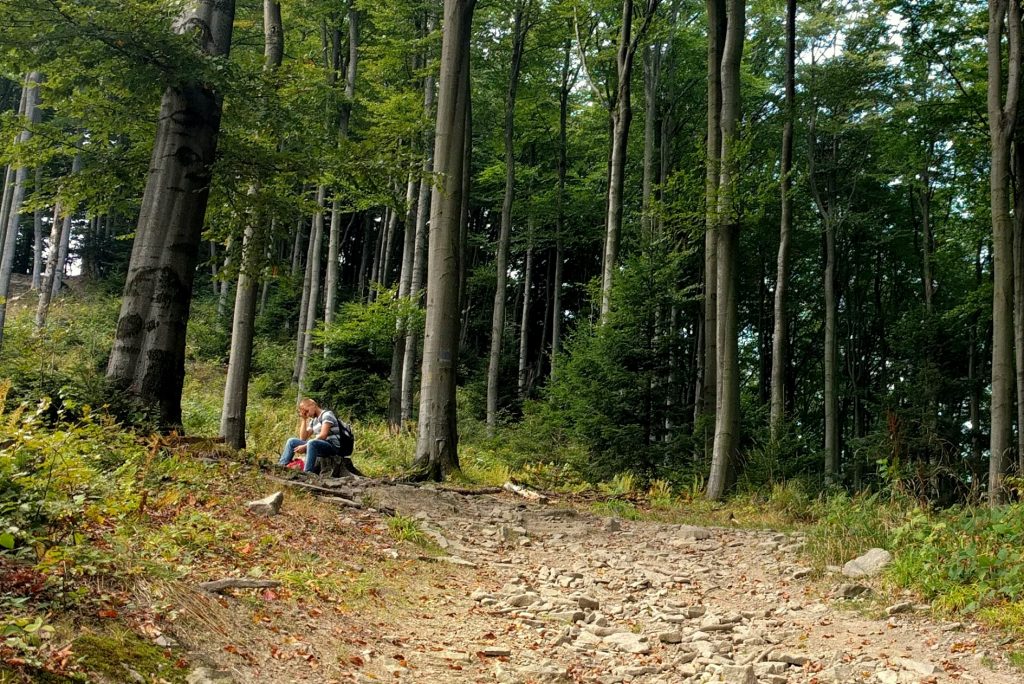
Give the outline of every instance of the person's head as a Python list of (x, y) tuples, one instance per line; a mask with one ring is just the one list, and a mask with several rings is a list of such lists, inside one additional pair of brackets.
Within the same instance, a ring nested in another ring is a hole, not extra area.
[(309, 398), (304, 398), (299, 402), (298, 411), (301, 417), (306, 418), (315, 417), (319, 412), (319, 406), (315, 401)]

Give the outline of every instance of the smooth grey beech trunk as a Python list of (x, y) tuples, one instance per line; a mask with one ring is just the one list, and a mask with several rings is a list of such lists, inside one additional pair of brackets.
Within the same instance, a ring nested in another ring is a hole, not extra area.
[[(525, 395), (527, 384), (527, 362), (529, 335), (528, 331), (529, 323), (529, 312), (531, 301), (532, 275), (534, 251), (531, 238), (527, 250), (524, 267), (524, 276), (520, 325), (519, 355), (518, 362), (518, 380), (517, 387), (520, 400)], [(532, 216), (531, 219), (531, 236), (532, 234)]]
[(740, 224), (735, 196), (739, 180), (739, 165), (736, 152), (740, 113), (740, 67), (744, 43), (745, 21), (745, 0), (728, 0), (726, 36), (722, 56), (721, 82), (722, 92), (721, 125), (721, 171), (718, 194), (717, 336), (718, 355), (715, 436), (706, 496), (713, 501), (723, 496), (729, 484), (739, 437), (740, 374), (738, 353), (737, 296), (736, 291)]
[[(231, 329), (231, 341), (220, 425), (220, 434), (228, 445), (237, 449), (245, 448), (246, 417), (258, 289), (262, 267), (261, 258), (265, 251), (265, 236), (260, 235), (258, 230), (263, 217), (249, 214), (246, 218), (243, 234)], [(274, 0), (264, 0), (264, 69), (270, 73), (281, 66), (284, 50), (284, 36), (280, 3)], [(256, 195), (258, 188), (254, 186), (250, 189), (250, 195)]]
[(487, 401), (486, 420), (488, 435), (493, 436), (497, 425), (500, 359), (505, 327), (505, 310), (507, 297), (508, 253), (511, 236), (512, 210), (515, 193), (515, 170), (514, 121), (517, 92), (526, 37), (529, 28), (526, 2), (516, 2), (513, 18), (512, 51), (505, 102), (503, 135), (506, 172), (498, 242), (496, 246), (496, 286), (493, 305), (487, 381)]
[(297, 383), (300, 376), (303, 346), (305, 337), (305, 321), (309, 305), (311, 282), (311, 268), (314, 245), (313, 240), (314, 230), (311, 222), (310, 232), (306, 247), (305, 267), (303, 271), (303, 284), (296, 326), (296, 350), (293, 370), (292, 381)]
[[(41, 285), (43, 261), (43, 220), (45, 211), (43, 207), (39, 207), (34, 211), (33, 224), (34, 229), (33, 250), (33, 260), (31, 290), (38, 290)], [(39, 193), (43, 179), (42, 169), (37, 167), (35, 177), (34, 192)]]
[(721, 108), (722, 104), (721, 71), (726, 28), (726, 14), (724, 0), (705, 0), (708, 19), (707, 96), (707, 126), (705, 184), (704, 314), (703, 327), (703, 357), (698, 378), (695, 402), (695, 422), (703, 421), (706, 454), (711, 454), (715, 429), (718, 356), (717, 351), (717, 324), (718, 206), (718, 194), (721, 166)]
[[(65, 264), (60, 259), (60, 245), (64, 243), (64, 234), (70, 232), (74, 207), (64, 207), (61, 202), (57, 201), (54, 208), (53, 221), (49, 238), (49, 247), (45, 270), (40, 289), (35, 320), (35, 326), (38, 330), (45, 326), (51, 302), (57, 291), (53, 284), (59, 282)], [(72, 164), (71, 175), (80, 172), (82, 163), (81, 154), (76, 154)]]
[(324, 320), (327, 325), (333, 323), (337, 307), (337, 295), (339, 272), (339, 258), (341, 242), (341, 198), (335, 197), (331, 204), (331, 215), (329, 231), (327, 269), (325, 284), (325, 303)]
[[(992, 231), (993, 295), (992, 325), (991, 430), (988, 493), (989, 505), (995, 507), (1005, 503), (1007, 494), (1004, 482), (1013, 446), (1012, 433), (1013, 427), (1014, 373), (1012, 220), (1010, 210), (1010, 148), (1015, 128), (1020, 91), (1022, 50), (1021, 8), (1019, 0), (991, 0), (988, 5), (989, 15), (987, 42), (987, 106), (990, 136), (990, 196)], [(1004, 65), (1002, 46), (1004, 31), (1008, 37), (1008, 54)]]
[[(3, 244), (4, 244), (11, 200), (13, 195), (15, 180), (15, 168), (9, 164), (5, 170), (3, 193), (0, 205), (0, 254), (2, 254)], [(23, 105), (19, 109), (19, 116), (23, 111)]]
[[(184, 378), (185, 333), (189, 314), (195, 272), (221, 118), (222, 98), (209, 84), (189, 80), (165, 89), (149, 173), (143, 197), (114, 343), (107, 370), (107, 378), (158, 411), (160, 424), (165, 429), (181, 427), (181, 394)], [(200, 50), (210, 56), (226, 58), (230, 49), (235, 7), (233, 0), (202, 0), (177, 24), (178, 31), (195, 33)]]
[[(422, 303), (422, 293), (425, 277), (425, 269), (427, 260), (428, 226), (431, 204), (434, 141), (432, 134), (428, 133), (424, 143), (427, 152), (424, 157), (417, 207), (416, 226), (414, 240), (414, 252), (409, 293), (418, 303)], [(416, 372), (416, 360), (418, 348), (418, 332), (414, 326), (408, 325), (406, 329), (405, 351), (403, 362), (401, 401), (401, 421), (403, 424), (412, 419), (413, 400)], [(433, 117), (436, 81), (433, 75), (428, 75), (424, 80), (424, 120), (429, 120)], [(434, 16), (429, 16), (427, 23), (427, 34), (432, 33), (435, 23)]]
[[(405, 228), (403, 237), (402, 256), (399, 278), (398, 299), (403, 302), (408, 298), (411, 285), (415, 243), (417, 204), (419, 189), (419, 180), (411, 174), (407, 183)], [(396, 327), (389, 380), (389, 401), (387, 415), (389, 430), (396, 435), (402, 427), (401, 408), (402, 382), (406, 340), (406, 319), (400, 316), (396, 322)]]
[[(20, 167), (15, 170), (13, 189), (8, 209), (7, 220), (2, 245), (2, 257), (0, 257), (0, 349), (2, 349), (6, 313), (15, 253), (16, 242), (20, 227), (21, 210), (25, 195), (28, 178), (28, 167)], [(22, 117), (26, 123), (25, 128), (17, 135), (16, 142), (22, 145), (32, 137), (31, 125), (37, 123), (39, 119), (38, 103), (39, 99), (38, 85), (42, 79), (42, 75), (34, 70), (26, 78), (23, 98)]]
[(460, 224), (464, 213), (463, 201), (464, 181), (463, 170), (468, 101), (470, 96), (470, 41), (475, 0), (445, 0), (437, 118), (435, 132), (434, 163), (437, 174), (431, 204), (427, 298), (417, 443), (414, 467), (421, 476), (438, 480), (459, 469), (455, 381), (458, 356), (459, 301), (458, 294)]
[(309, 291), (306, 310), (302, 325), (302, 345), (298, 362), (299, 370), (297, 379), (300, 399), (304, 392), (306, 375), (310, 356), (312, 352), (313, 334), (318, 318), (321, 272), (321, 259), (324, 225), (324, 215), (326, 192), (326, 187), (322, 185), (317, 188), (317, 211), (314, 217), (310, 240), (309, 262), (307, 264), (307, 270), (309, 274)]
[[(68, 213), (64, 219), (64, 224), (61, 232), (60, 241), (56, 255), (56, 269), (51, 284), (51, 298), (54, 299), (59, 296), (64, 282), (65, 270), (68, 262), (70, 246), (70, 241), (73, 223), (73, 213)], [(79, 160), (79, 170), (81, 163)]]
[(646, 33), (660, 0), (646, 0), (641, 26), (634, 36), (632, 28), (634, 9), (634, 0), (623, 0), (622, 16), (616, 61), (617, 88), (615, 100), (611, 108), (611, 146), (609, 164), (608, 189), (602, 276), (601, 301), (601, 320), (605, 321), (610, 309), (612, 284), (618, 265), (618, 256), (623, 210), (623, 199), (629, 131), (632, 119), (631, 86), (633, 61), (639, 44)]
[(563, 59), (559, 97), (559, 122), (556, 203), (557, 207), (556, 228), (555, 270), (553, 280), (552, 325), (551, 338), (550, 369), (551, 379), (556, 380), (561, 340), (562, 318), (562, 283), (563, 279), (565, 212), (565, 191), (567, 168), (567, 136), (568, 98), (576, 80), (575, 76), (570, 80), (571, 54), (571, 42), (567, 39), (563, 48)]
[(786, 20), (785, 109), (781, 157), (781, 205), (780, 238), (777, 259), (776, 286), (774, 296), (774, 323), (772, 345), (771, 392), (770, 405), (770, 433), (773, 440), (777, 440), (785, 419), (785, 386), (788, 352), (788, 315), (786, 297), (788, 288), (792, 225), (792, 205), (793, 132), (795, 113), (796, 0), (787, 0)]

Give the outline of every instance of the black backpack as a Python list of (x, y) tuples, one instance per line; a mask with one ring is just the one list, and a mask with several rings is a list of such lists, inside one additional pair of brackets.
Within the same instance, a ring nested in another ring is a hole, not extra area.
[(347, 424), (339, 419), (339, 438), (340, 442), (339, 449), (339, 455), (343, 457), (351, 456), (354, 450), (354, 434), (352, 428)]

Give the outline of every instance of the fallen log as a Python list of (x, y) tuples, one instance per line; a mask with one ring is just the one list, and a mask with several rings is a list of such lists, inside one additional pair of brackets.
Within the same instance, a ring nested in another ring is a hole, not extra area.
[(281, 582), (274, 580), (251, 579), (245, 578), (227, 578), (219, 580), (199, 583), (199, 588), (210, 593), (220, 593), (227, 589), (238, 588), (272, 588), (281, 586)]
[(536, 491), (524, 486), (516, 484), (511, 481), (507, 481), (503, 487), (504, 490), (526, 499), (540, 503), (548, 503), (548, 497)]

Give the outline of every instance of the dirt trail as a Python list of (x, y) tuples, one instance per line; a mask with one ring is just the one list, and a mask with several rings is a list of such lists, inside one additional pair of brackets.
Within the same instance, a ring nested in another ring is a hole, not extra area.
[(894, 615), (885, 615), (885, 602), (832, 598), (827, 590), (849, 581), (837, 575), (816, 583), (804, 578), (797, 553), (802, 540), (773, 532), (686, 526), (605, 519), (550, 504), (529, 504), (508, 495), (466, 496), (423, 488), (371, 486), (366, 494), (412, 517), (452, 556), (451, 582), (435, 588), (434, 610), (405, 622), (390, 643), (403, 655), (401, 660), (379, 644), (367, 648), (364, 668), (350, 675), (354, 681), (466, 682), (634, 682), (657, 683), (721, 681), (750, 683), (877, 682), (882, 684), (955, 682), (1014, 683), (1022, 681), (995, 646), (970, 626), (936, 623), (916, 613), (913, 605), (892, 606)]
[[(229, 615), (236, 626), (221, 629), (226, 644), (244, 628), (252, 632), (245, 663), (213, 635), (204, 642), (183, 645), (230, 676), (223, 679), (195, 673), (190, 682), (404, 682), (420, 684), (459, 682), (580, 682), (662, 684), (707, 682), (837, 684), (864, 682), (881, 684), (967, 682), (1018, 684), (1022, 679), (993, 637), (972, 626), (931, 621), (918, 607), (862, 597), (852, 601), (832, 596), (834, 588), (852, 581), (835, 574), (816, 581), (799, 564), (800, 538), (767, 531), (697, 527), (601, 518), (559, 505), (530, 503), (508, 494), (464, 496), (447, 490), (366, 482), (335, 482), (349, 499), (411, 516), (447, 555), (429, 560), (414, 544), (377, 544), (375, 553), (391, 559), (404, 588), (384, 590), (357, 613), (333, 613), (330, 606), (301, 601), (289, 608), (279, 601), (257, 606), (265, 626), (256, 630), (241, 601), (210, 603), (199, 612)], [(382, 514), (325, 500), (306, 503), (292, 492), (284, 504), (315, 510), (320, 544), (340, 554), (363, 535), (388, 540)], [(338, 567), (358, 579), (358, 557)]]

